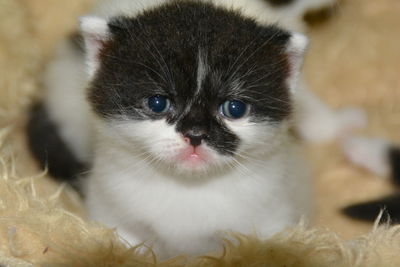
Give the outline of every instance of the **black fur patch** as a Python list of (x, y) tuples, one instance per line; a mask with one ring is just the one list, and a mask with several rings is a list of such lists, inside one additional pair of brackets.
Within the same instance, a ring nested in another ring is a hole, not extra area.
[(398, 147), (393, 147), (389, 149), (389, 162), (391, 170), (392, 179), (395, 185), (400, 186), (400, 148)]
[(269, 3), (270, 5), (278, 7), (287, 5), (291, 4), (296, 1), (294, 0), (263, 0)]
[[(392, 195), (368, 202), (355, 204), (350, 206), (343, 209), (344, 214), (353, 218), (368, 221), (374, 221), (378, 215), (381, 209), (385, 209), (384, 218), (383, 222), (388, 220), (389, 218), (391, 223), (400, 223), (400, 192)], [(395, 185), (398, 186), (400, 185), (400, 148), (396, 147), (391, 147), (388, 151), (387, 155), (389, 164), (391, 169), (392, 180)]]
[(375, 221), (379, 214), (381, 210), (384, 210), (383, 217), (381, 221), (386, 222), (388, 221), (393, 224), (400, 223), (400, 192), (392, 195), (384, 197), (380, 199), (375, 200), (363, 203), (357, 204), (352, 205), (341, 210), (346, 215), (352, 218), (365, 221)]
[(50, 175), (58, 180), (67, 182), (73, 186), (79, 192), (81, 192), (79, 183), (77, 179), (79, 175), (88, 170), (88, 166), (78, 160), (60, 137), (56, 126), (49, 118), (45, 108), (42, 104), (36, 104), (31, 108), (29, 121), (27, 127), (28, 143), (32, 153), (40, 165), (43, 169), (47, 168)]
[[(109, 22), (112, 38), (104, 46), (100, 54), (101, 66), (89, 89), (89, 99), (96, 112), (105, 119), (126, 115), (135, 120), (156, 120), (163, 117), (152, 112), (146, 106), (147, 98), (156, 95), (162, 95), (171, 99), (172, 109), (164, 115), (169, 123), (177, 125), (177, 131), (183, 132), (192, 129), (202, 129), (208, 137), (205, 141), (222, 153), (229, 153), (235, 150), (239, 142), (238, 137), (225, 126), (220, 116), (218, 106), (227, 100), (238, 99), (251, 105), (250, 116), (252, 121), (268, 121), (277, 123), (288, 117), (291, 112), (290, 96), (286, 81), (289, 74), (289, 64), (285, 50), (291, 34), (274, 26), (264, 27), (257, 24), (254, 20), (242, 17), (239, 13), (215, 7), (211, 4), (194, 1), (174, 1), (155, 9), (147, 11), (135, 18), (119, 17), (113, 19)], [(197, 74), (199, 63), (199, 53), (203, 56), (207, 69), (201, 88), (197, 88)]]

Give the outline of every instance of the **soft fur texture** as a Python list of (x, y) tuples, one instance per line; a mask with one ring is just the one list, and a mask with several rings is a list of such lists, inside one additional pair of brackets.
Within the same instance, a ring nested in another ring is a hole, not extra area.
[[(30, 179), (24, 180), (16, 177), (32, 177), (39, 173), (28, 154), (21, 134), (24, 118), (21, 114), (29, 99), (41, 88), (37, 84), (40, 63), (50, 55), (56, 39), (64, 35), (64, 31), (72, 28), (74, 15), (80, 13), (88, 2), (80, 1), (57, 2), (44, 0), (38, 1), (25, 1), (1, 0), (0, 33), (2, 76), (1, 101), (2, 115), (0, 125), (10, 126), (6, 140), (2, 129), (3, 142), (1, 156), (16, 155), (13, 161), (5, 161), (2, 170), (9, 169), (9, 175), (2, 174), (0, 197), (2, 201), (0, 228), (2, 233), (0, 262), (7, 266), (85, 266), (155, 266), (152, 256), (144, 259), (133, 254), (117, 241), (110, 231), (102, 227), (77, 218), (66, 211), (82, 212), (73, 200), (63, 194), (53, 204), (45, 200), (56, 193), (58, 186), (46, 178), (35, 179), (36, 194), (32, 194)], [(337, 17), (328, 25), (314, 31), (312, 52), (306, 65), (312, 87), (333, 104), (357, 102), (367, 108), (371, 117), (370, 132), (398, 140), (398, 118), (400, 113), (398, 107), (398, 68), (399, 56), (395, 52), (399, 46), (399, 40), (393, 34), (399, 22), (398, 14), (399, 10), (396, 0), (345, 1)], [(400, 266), (398, 227), (387, 229), (383, 228), (347, 243), (328, 231), (310, 230), (299, 227), (285, 231), (266, 242), (246, 238), (240, 247), (229, 246), (224, 257), (198, 259), (188, 262), (182, 259), (157, 266), (219, 266), (243, 266), (267, 264), (273, 266)], [(332, 153), (326, 146), (313, 148), (313, 159), (318, 162), (317, 170), (318, 200), (320, 208), (317, 221), (319, 225), (333, 229), (342, 235), (355, 236), (370, 229), (370, 225), (353, 223), (336, 213), (340, 206), (390, 191), (389, 185), (347, 165), (339, 152)]]

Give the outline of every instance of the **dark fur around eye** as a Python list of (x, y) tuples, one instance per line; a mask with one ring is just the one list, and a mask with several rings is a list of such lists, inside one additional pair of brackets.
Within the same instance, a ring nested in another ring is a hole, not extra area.
[[(251, 19), (245, 18), (236, 12), (218, 8), (209, 3), (203, 3), (196, 1), (174, 1), (145, 12), (134, 18), (117, 17), (108, 22), (112, 37), (103, 47), (100, 57), (101, 64), (96, 76), (89, 88), (89, 99), (95, 111), (104, 118), (111, 118), (125, 115), (134, 120), (160, 120), (160, 116), (143, 112), (143, 100), (155, 95), (163, 95), (169, 97), (174, 108), (164, 116), (169, 124), (177, 124), (177, 131), (185, 131), (187, 127), (204, 128), (208, 131), (221, 132), (220, 136), (210, 137), (210, 142), (215, 142), (214, 146), (219, 147), (219, 151), (226, 153), (235, 149), (239, 142), (238, 138), (217, 118), (220, 104), (229, 99), (237, 99), (251, 106), (249, 118), (254, 121), (265, 121), (280, 122), (291, 114), (290, 97), (286, 82), (289, 71), (289, 62), (285, 53), (290, 34), (274, 26), (261, 26)], [(228, 138), (226, 142), (229, 146), (220, 143), (223, 138)]]

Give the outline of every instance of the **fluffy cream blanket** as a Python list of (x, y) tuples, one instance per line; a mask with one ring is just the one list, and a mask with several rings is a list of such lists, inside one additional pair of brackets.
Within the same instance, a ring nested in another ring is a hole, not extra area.
[[(41, 93), (40, 74), (45, 63), (51, 56), (55, 43), (75, 26), (75, 17), (86, 9), (91, 0), (54, 1), (50, 0), (0, 0), (0, 217), (0, 265), (9, 266), (287, 266), (400, 266), (400, 228), (376, 227), (350, 221), (339, 214), (338, 209), (346, 204), (384, 194), (393, 190), (387, 181), (379, 179), (348, 164), (334, 144), (310, 147), (310, 159), (315, 167), (315, 174), (317, 214), (312, 226), (299, 225), (276, 235), (267, 241), (231, 234), (238, 242), (227, 242), (224, 251), (191, 260), (183, 256), (164, 262), (158, 262), (154, 254), (140, 255), (116, 236), (113, 230), (88, 220), (79, 198), (68, 188), (55, 183), (37, 168), (26, 147), (24, 132), (26, 108)], [(370, 118), (367, 134), (383, 136), (399, 142), (400, 116), (400, 77), (398, 73), (400, 66), (400, 36), (398, 32), (400, 5), (398, 0), (348, 0), (342, 2), (329, 22), (311, 30), (312, 46), (305, 68), (307, 79), (313, 90), (335, 107), (352, 104), (364, 107)]]

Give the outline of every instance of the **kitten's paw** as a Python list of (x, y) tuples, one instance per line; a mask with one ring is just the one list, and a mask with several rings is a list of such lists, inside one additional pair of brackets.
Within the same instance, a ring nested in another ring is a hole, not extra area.
[(387, 161), (389, 145), (388, 142), (382, 139), (375, 138), (355, 137), (345, 139), (342, 143), (342, 148), (345, 155), (349, 161), (356, 165), (368, 170), (373, 173), (379, 176), (383, 177), (387, 177), (389, 173), (389, 166)]
[(349, 108), (344, 108), (338, 111), (337, 112), (336, 117), (337, 123), (336, 121), (337, 127), (336, 125), (337, 130), (336, 137), (339, 138), (344, 138), (356, 130), (362, 129), (366, 127), (368, 122), (367, 116), (364, 110), (360, 109), (361, 108), (347, 107)]
[(322, 109), (318, 110), (312, 114), (307, 114), (297, 127), (303, 139), (312, 143), (321, 143), (333, 140), (341, 140), (356, 130), (363, 128), (367, 125), (367, 116), (363, 110), (356, 108), (345, 108), (337, 111), (333, 111), (326, 109)]

